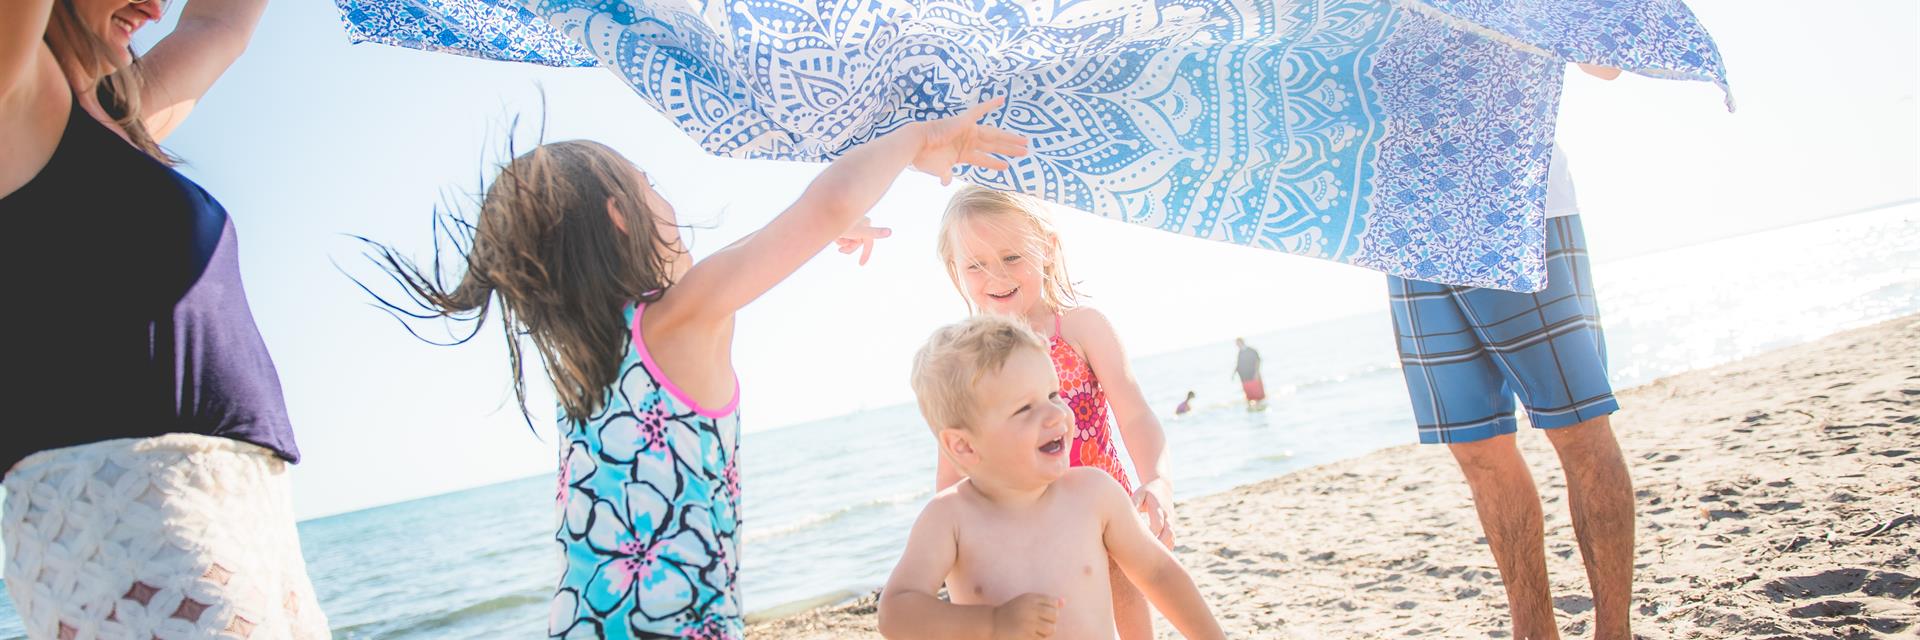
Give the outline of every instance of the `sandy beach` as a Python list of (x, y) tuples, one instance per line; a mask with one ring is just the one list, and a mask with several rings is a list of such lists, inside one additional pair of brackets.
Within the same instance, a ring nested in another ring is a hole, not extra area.
[[(1920, 638), (1920, 370), (1920, 316), (1909, 316), (1721, 366), (1672, 376), (1620, 393), (1624, 410), (1613, 418), (1636, 485), (1638, 524), (1635, 631), (1644, 638)], [(1280, 477), (1179, 504), (1181, 540), (1176, 550), (1232, 638), (1506, 637), (1503, 591), (1459, 472), (1444, 447), (1406, 445)], [(1586, 637), (1593, 616), (1557, 462), (1545, 438), (1523, 427), (1521, 444), (1545, 500), (1548, 561), (1561, 628), (1568, 637)], [(754, 638), (876, 638), (872, 595), (846, 603), (751, 625)], [(1178, 637), (1164, 621), (1158, 621), (1161, 637)]]

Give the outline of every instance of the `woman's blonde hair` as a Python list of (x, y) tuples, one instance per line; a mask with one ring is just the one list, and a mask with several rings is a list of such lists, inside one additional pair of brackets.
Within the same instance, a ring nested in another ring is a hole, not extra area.
[(972, 311), (972, 300), (968, 298), (961, 282), (957, 261), (964, 242), (964, 221), (977, 220), (1001, 229), (1017, 231), (1027, 241), (1020, 251), (1025, 258), (1040, 263), (1043, 282), (1041, 299), (1057, 312), (1078, 307), (1080, 295), (1069, 277), (1056, 228), (1042, 201), (1027, 195), (968, 185), (950, 199), (942, 218), (938, 235), (938, 253), (952, 282)]
[(127, 52), (133, 61), (124, 67), (114, 68), (112, 47), (84, 26), (72, 0), (58, 0), (53, 8), (44, 38), (65, 75), (104, 73), (92, 89), (102, 108), (128, 136), (133, 146), (164, 164), (171, 166), (179, 164), (179, 159), (163, 149), (145, 126), (141, 98), (145, 83), (144, 67), (140, 59), (130, 48)]

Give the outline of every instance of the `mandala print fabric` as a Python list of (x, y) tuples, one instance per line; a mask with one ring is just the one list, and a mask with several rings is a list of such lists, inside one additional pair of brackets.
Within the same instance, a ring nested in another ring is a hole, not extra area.
[(1614, 66), (1650, 76), (1726, 83), (1721, 60), (1711, 39), (1679, 0), (602, 0), (338, 0), (351, 39), (510, 61), (608, 68), (707, 150), (727, 157), (824, 161), (907, 122), (945, 116), (993, 96), (1009, 100), (988, 122), (1029, 136), (1032, 153), (1005, 172), (969, 169), (963, 177), (988, 187), (1029, 193), (1091, 213), (1181, 234), (1332, 260), (1426, 281), (1527, 291), (1543, 287), (1543, 208), (1562, 69), (1570, 61)]

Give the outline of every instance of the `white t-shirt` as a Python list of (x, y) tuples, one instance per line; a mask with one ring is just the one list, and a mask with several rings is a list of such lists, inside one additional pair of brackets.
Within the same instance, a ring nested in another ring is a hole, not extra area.
[(1556, 142), (1553, 149), (1549, 169), (1548, 191), (1545, 208), (1545, 217), (1550, 218), (1575, 215), (1579, 213), (1576, 200), (1575, 189), (1570, 173), (1567, 157)]

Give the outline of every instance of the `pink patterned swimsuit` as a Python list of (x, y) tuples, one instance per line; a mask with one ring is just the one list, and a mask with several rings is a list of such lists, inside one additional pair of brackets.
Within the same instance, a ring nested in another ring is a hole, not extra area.
[(1108, 419), (1109, 403), (1102, 387), (1090, 366), (1060, 334), (1060, 316), (1056, 314), (1054, 331), (1049, 340), (1050, 356), (1060, 384), (1061, 395), (1073, 412), (1075, 425), (1069, 457), (1071, 466), (1094, 467), (1106, 472), (1131, 494), (1134, 488), (1128, 479), (1118, 455), (1111, 424)]

